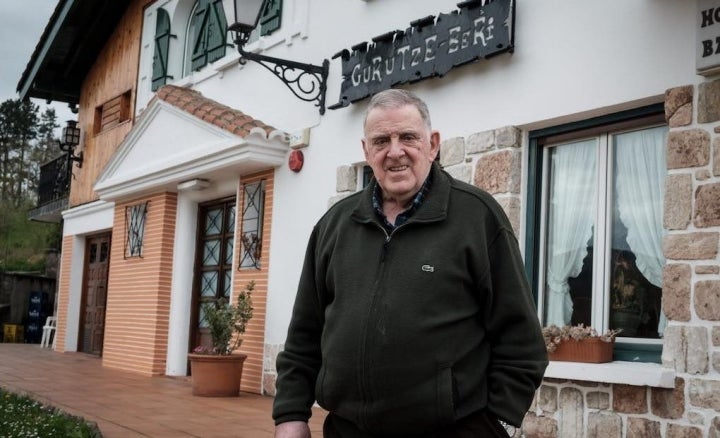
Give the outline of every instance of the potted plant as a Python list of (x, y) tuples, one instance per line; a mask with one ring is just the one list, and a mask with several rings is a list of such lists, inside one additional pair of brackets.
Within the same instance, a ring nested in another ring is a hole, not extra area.
[(553, 324), (542, 329), (543, 336), (550, 360), (557, 361), (572, 361), (577, 362), (600, 363), (612, 361), (614, 342), (620, 330), (609, 330), (602, 334), (598, 333), (594, 328), (581, 324), (574, 326), (567, 326), (559, 327)]
[(242, 342), (242, 337), (253, 314), (252, 300), (251, 296), (255, 286), (255, 281), (250, 281), (245, 289), (238, 292), (235, 304), (227, 303), (224, 298), (202, 304), (203, 320), (207, 325), (211, 339), (211, 346), (202, 345), (197, 347), (188, 356), (190, 361), (193, 389), (193, 395), (203, 396), (220, 397), (238, 396), (243, 364), (247, 356), (235, 352)]

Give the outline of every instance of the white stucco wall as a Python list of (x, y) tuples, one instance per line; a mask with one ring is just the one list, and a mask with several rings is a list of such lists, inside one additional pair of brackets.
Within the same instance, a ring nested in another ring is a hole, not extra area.
[[(509, 125), (536, 129), (638, 106), (642, 103), (660, 102), (667, 88), (702, 82), (703, 78), (695, 73), (694, 45), (695, 33), (695, 2), (664, 0), (637, 0), (630, 2), (575, 2), (549, 0), (520, 2), (516, 5), (515, 52), (452, 69), (444, 78), (429, 79), (407, 86), (428, 102), (434, 125), (445, 139)], [(282, 165), (276, 173), (266, 331), (266, 343), (277, 344), (284, 342), (307, 238), (314, 223), (326, 211), (328, 199), (335, 195), (335, 168), (363, 161), (360, 145), (362, 114), (367, 101), (336, 110), (328, 110), (322, 118), (311, 104), (300, 101), (263, 67), (253, 63), (238, 67), (236, 54), (230, 47), (227, 57), (202, 71), (174, 83), (193, 86), (204, 95), (238, 109), (289, 133), (312, 127), (310, 146), (304, 149), (305, 166), (297, 175)], [(407, 28), (412, 20), (455, 10), (457, 1), (443, 0), (285, 0), (282, 26), (278, 33), (252, 47), (273, 46), (263, 52), (272, 56), (317, 64), (343, 50), (391, 30)], [(331, 60), (326, 104), (337, 103), (341, 84), (341, 61)], [(143, 109), (143, 95), (139, 92), (138, 108)], [(232, 3), (225, 1), (228, 12)], [(148, 65), (145, 57), (140, 67)]]

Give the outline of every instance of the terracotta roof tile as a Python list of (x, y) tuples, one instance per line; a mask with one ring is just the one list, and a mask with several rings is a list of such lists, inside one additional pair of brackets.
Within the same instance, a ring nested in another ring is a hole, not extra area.
[(277, 131), (275, 128), (240, 111), (203, 96), (199, 91), (172, 85), (165, 85), (157, 90), (156, 97), (198, 118), (206, 121), (243, 138), (247, 136), (253, 128), (259, 127), (269, 136), (273, 131)]

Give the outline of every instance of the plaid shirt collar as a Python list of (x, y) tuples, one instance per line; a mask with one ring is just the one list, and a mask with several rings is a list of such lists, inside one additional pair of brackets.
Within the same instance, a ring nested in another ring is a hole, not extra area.
[(373, 192), (373, 207), (378, 217), (381, 221), (385, 229), (390, 232), (404, 223), (414, 214), (426, 198), (432, 184), (430, 173), (419, 190), (414, 197), (409, 208), (401, 213), (397, 216), (394, 224), (390, 223), (382, 210), (383, 201), (382, 198), (382, 191), (376, 180)]

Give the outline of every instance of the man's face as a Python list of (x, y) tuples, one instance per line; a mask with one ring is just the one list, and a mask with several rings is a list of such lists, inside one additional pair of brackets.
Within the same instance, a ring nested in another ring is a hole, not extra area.
[(419, 111), (412, 104), (396, 108), (375, 108), (368, 114), (365, 125), (365, 136), (362, 140), (365, 157), (383, 191), (384, 198), (390, 198), (405, 205), (420, 188), (429, 173), (431, 165), (438, 152), (439, 144), (439, 133), (428, 129), (423, 121)]

